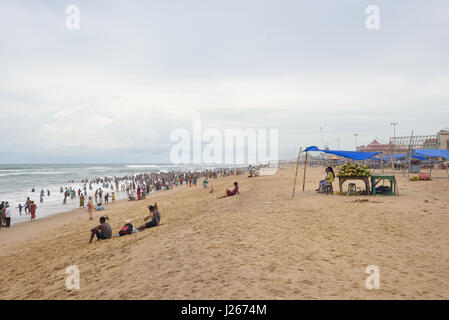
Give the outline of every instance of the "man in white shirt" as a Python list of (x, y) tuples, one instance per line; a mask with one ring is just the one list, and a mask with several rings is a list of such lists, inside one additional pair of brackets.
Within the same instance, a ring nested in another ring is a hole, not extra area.
[(5, 213), (6, 227), (10, 228), (11, 214), (11, 210), (8, 202), (6, 202), (5, 205)]

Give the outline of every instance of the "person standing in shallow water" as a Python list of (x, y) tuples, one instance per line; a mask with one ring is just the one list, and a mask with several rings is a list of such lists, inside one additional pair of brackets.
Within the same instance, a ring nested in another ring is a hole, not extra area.
[(35, 203), (33, 202), (35, 201), (31, 201), (30, 207), (29, 211), (30, 209), (31, 217), (31, 221), (35, 220), (36, 216), (35, 214), (36, 212), (37, 207)]
[(4, 209), (4, 212), (6, 224), (5, 226), (8, 228), (10, 227), (11, 219), (11, 210), (8, 202), (6, 202), (3, 211)]
[(25, 203), (25, 213), (28, 214), (30, 213), (30, 209), (31, 201), (29, 197), (27, 197), (27, 199)]
[(84, 195), (82, 194), (81, 193), (79, 198), (80, 200), (80, 208), (84, 207)]

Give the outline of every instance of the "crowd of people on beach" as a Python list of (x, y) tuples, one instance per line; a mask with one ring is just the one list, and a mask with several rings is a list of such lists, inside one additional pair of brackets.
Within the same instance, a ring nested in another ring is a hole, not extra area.
[[(63, 196), (62, 203), (67, 204), (69, 200), (79, 199), (79, 208), (85, 208), (89, 215), (89, 219), (93, 220), (92, 213), (94, 209), (98, 211), (104, 210), (104, 203), (115, 202), (118, 192), (125, 193), (128, 200), (135, 201), (144, 199), (151, 193), (166, 190), (170, 190), (179, 186), (184, 186), (195, 187), (202, 182), (203, 189), (210, 187), (210, 193), (216, 192), (211, 181), (220, 177), (235, 176), (244, 175), (248, 169), (250, 178), (258, 176), (258, 169), (254, 165), (247, 168), (225, 168), (205, 169), (193, 171), (164, 171), (111, 177), (107, 176), (81, 180), (82, 187), (77, 190), (71, 186), (60, 187), (59, 192)], [(25, 203), (18, 205), (19, 216), (22, 216), (23, 210), (25, 215), (30, 215), (31, 222), (36, 219), (37, 204), (27, 196)], [(2, 203), (0, 227), (11, 227), (12, 210), (7, 201)], [(45, 197), (50, 197), (51, 193), (49, 189), (42, 188), (39, 194), (39, 202), (43, 205)], [(233, 190), (228, 192), (225, 196), (234, 195), (238, 193), (238, 187), (236, 184)], [(36, 192), (34, 186), (31, 191), (32, 193)], [(74, 179), (69, 181), (69, 183), (75, 183)]]
[[(136, 228), (132, 225), (129, 219), (116, 235), (112, 235), (112, 227), (107, 222), (108, 216), (100, 216), (100, 224), (91, 230), (91, 234), (89, 243), (91, 243), (96, 235), (97, 241), (109, 239), (112, 237), (122, 236), (135, 233), (150, 228), (156, 227), (160, 225), (161, 215), (156, 202), (155, 204), (149, 206), (150, 215), (145, 217), (144, 221), (151, 220)], [(232, 191), (230, 189), (226, 189), (226, 194), (222, 196), (216, 197), (219, 199), (234, 196), (239, 194), (239, 189), (238, 182), (234, 182), (234, 187)], [(200, 176), (194, 175), (185, 180), (190, 187), (193, 183), (196, 187), (196, 182), (199, 177)], [(203, 186), (207, 187), (208, 178), (214, 177), (216, 178), (219, 176), (215, 174), (210, 175), (206, 172), (204, 175)], [(225, 171), (224, 175), (239, 175), (243, 174), (243, 171), (238, 170), (236, 171)], [(92, 220), (92, 215), (91, 206), (92, 196), (89, 199), (89, 219)], [(179, 185), (177, 182), (179, 181), (182, 186), (182, 178), (181, 180), (175, 181), (175, 185)], [(139, 190), (140, 185), (136, 188)], [(254, 177), (251, 175), (247, 177)]]
[[(11, 208), (8, 201), (2, 201), (0, 205), (0, 227), (7, 227), (7, 228), (11, 227), (11, 223), (12, 213)], [(19, 211), (19, 214), (22, 215), (22, 211), (24, 208), (25, 214), (30, 214), (31, 218), (31, 221), (35, 220), (36, 216), (36, 213), (37, 205), (27, 197), (27, 200), (25, 206), (22, 206), (20, 203), (18, 207)]]

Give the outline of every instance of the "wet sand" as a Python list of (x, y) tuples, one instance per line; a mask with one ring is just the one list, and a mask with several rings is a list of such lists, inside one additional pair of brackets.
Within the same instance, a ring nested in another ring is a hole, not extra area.
[[(243, 176), (221, 178), (211, 181), (217, 192), (212, 194), (200, 185), (156, 194), (141, 201), (122, 201), (106, 206), (106, 213), (115, 234), (129, 218), (138, 227), (148, 213), (148, 205), (157, 201), (162, 215), (162, 225), (132, 235), (89, 244), (90, 229), (98, 224), (99, 213), (94, 213), (94, 222), (89, 221), (85, 209), (74, 210), (30, 223), (19, 224), (8, 230), (0, 229), (0, 269), (5, 276), (0, 278), (0, 299), (449, 299), (449, 232), (448, 203), (449, 179), (437, 179), (427, 182), (412, 182), (397, 172), (400, 196), (333, 196), (314, 193), (318, 180), (323, 177), (323, 168), (308, 168), (306, 191), (302, 192), (302, 170), (299, 174), (295, 199), (291, 197), (294, 166), (280, 168), (276, 175), (249, 179)], [(65, 286), (66, 266), (75, 265), (80, 269), (80, 290), (69, 291)], [(380, 290), (367, 290), (365, 268), (373, 264), (380, 268)], [(235, 180), (239, 181), (241, 194), (234, 197), (217, 199)], [(369, 202), (356, 202), (366, 198)], [(447, 171), (438, 174), (443, 177)]]

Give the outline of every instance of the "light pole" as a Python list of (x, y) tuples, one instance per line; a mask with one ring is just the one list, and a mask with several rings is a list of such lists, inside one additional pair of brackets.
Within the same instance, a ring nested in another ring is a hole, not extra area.
[(355, 140), (355, 149), (357, 152), (357, 145), (358, 147), (357, 141), (357, 137), (360, 135), (357, 133), (354, 134)]
[(392, 122), (391, 125), (393, 126), (394, 130), (394, 139), (396, 136), (396, 127), (398, 124), (398, 122)]

